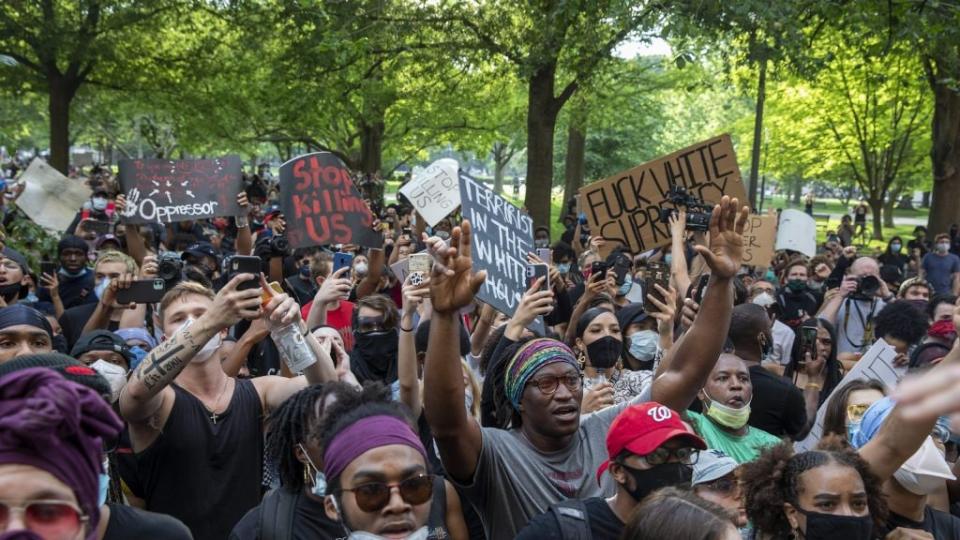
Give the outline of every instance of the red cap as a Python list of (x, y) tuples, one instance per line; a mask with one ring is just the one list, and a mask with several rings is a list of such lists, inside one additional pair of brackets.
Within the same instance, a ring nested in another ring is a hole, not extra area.
[(647, 402), (626, 408), (613, 421), (608, 431), (606, 442), (609, 457), (599, 468), (597, 472), (598, 481), (611, 462), (625, 450), (636, 455), (643, 456), (651, 453), (667, 441), (676, 438), (684, 438), (695, 448), (704, 450), (708, 447), (703, 440), (687, 428), (677, 413), (657, 402)]

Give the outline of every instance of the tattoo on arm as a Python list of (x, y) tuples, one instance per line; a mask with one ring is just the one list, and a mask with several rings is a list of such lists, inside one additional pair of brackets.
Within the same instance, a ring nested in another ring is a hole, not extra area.
[(158, 390), (173, 380), (199, 349), (189, 329), (184, 329), (169, 340), (162, 343), (151, 352), (138, 368), (136, 374), (137, 379), (149, 390)]

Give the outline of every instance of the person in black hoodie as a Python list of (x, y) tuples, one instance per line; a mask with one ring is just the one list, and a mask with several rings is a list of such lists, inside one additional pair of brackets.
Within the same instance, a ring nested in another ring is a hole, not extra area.
[[(58, 242), (57, 253), (60, 266), (57, 272), (58, 290), (64, 309), (69, 309), (76, 306), (89, 303), (96, 303), (97, 297), (93, 294), (95, 283), (93, 270), (87, 267), (90, 246), (82, 239), (73, 235), (66, 235)], [(39, 301), (51, 301), (49, 290), (41, 286), (38, 293)]]
[(806, 263), (801, 259), (794, 259), (784, 268), (782, 276), (782, 287), (776, 296), (781, 309), (781, 321), (795, 330), (805, 319), (816, 314), (821, 302), (819, 294), (808, 286), (808, 271)]
[[(395, 397), (399, 395), (399, 387), (397, 371), (398, 346), (398, 312), (395, 303), (387, 296), (377, 294), (364, 297), (357, 302), (353, 315), (353, 325), (355, 341), (350, 360), (351, 368), (359, 383), (363, 384), (369, 381), (378, 381), (391, 388)], [(403, 331), (411, 331), (414, 329), (399, 329)]]

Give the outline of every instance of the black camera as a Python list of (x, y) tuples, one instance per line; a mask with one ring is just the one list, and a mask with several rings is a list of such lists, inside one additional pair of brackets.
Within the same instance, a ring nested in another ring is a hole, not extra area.
[[(712, 206), (688, 193), (685, 188), (676, 185), (672, 185), (666, 195), (667, 202), (677, 207), (684, 207), (686, 210), (686, 229), (697, 231), (708, 231), (712, 212)], [(669, 223), (670, 219), (678, 210), (674, 208), (668, 208), (662, 210), (660, 221), (663, 223)]]
[(164, 281), (168, 289), (181, 280), (183, 272), (184, 264), (180, 256), (175, 252), (166, 252), (158, 256), (158, 277)]
[(275, 235), (270, 238), (269, 245), (270, 251), (272, 255), (281, 257), (287, 255), (290, 248), (289, 243), (285, 235)]
[(870, 299), (874, 298), (881, 288), (881, 282), (876, 276), (870, 275), (856, 278), (857, 283), (857, 287), (854, 293), (855, 297), (863, 299)]

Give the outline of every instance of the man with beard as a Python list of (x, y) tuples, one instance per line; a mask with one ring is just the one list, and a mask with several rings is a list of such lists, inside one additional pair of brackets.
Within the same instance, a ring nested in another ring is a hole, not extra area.
[(611, 498), (593, 497), (581, 500), (573, 499), (554, 504), (546, 512), (535, 517), (517, 535), (517, 540), (532, 540), (546, 538), (579, 537), (569, 533), (576, 530), (588, 531), (587, 537), (597, 540), (615, 540), (620, 538), (625, 524), (635, 507), (649, 494), (664, 487), (673, 486), (689, 489), (693, 472), (692, 465), (697, 462), (698, 452), (707, 449), (706, 443), (686, 427), (678, 414), (660, 403), (648, 402), (629, 407), (619, 414), (610, 427), (606, 441), (608, 458), (597, 471), (598, 485), (604, 472), (608, 472), (616, 484), (616, 494)]
[(664, 372), (652, 383), (651, 390), (622, 405), (615, 405), (581, 418), (582, 374), (572, 351), (559, 341), (541, 338), (514, 344), (494, 361), (496, 373), (487, 374), (495, 382), (494, 398), (503, 427), (483, 427), (465, 411), (463, 375), (459, 359), (459, 310), (470, 303), (486, 277), (484, 272), (472, 273), (470, 224), (465, 222), (453, 231), (449, 247), (430, 242), (436, 261), (431, 279), (433, 311), (424, 374), (424, 409), (449, 477), (462, 488), (462, 493), (478, 511), (489, 538), (513, 538), (531, 518), (547, 510), (550, 505), (570, 498), (583, 499), (616, 493), (610, 480), (599, 486), (592, 472), (609, 456), (603, 441), (616, 415), (630, 405), (653, 400), (669, 409), (684, 410), (697, 397), (726, 341), (723, 330), (729, 325), (734, 293), (733, 280), (742, 260), (744, 227), (749, 209), (738, 207), (738, 201), (724, 197), (713, 210), (710, 225), (710, 245), (695, 248), (710, 268), (710, 280), (699, 312), (690, 328), (666, 354)]
[(238, 274), (215, 295), (210, 289), (193, 282), (182, 282), (166, 293), (160, 305), (159, 318), (165, 341), (152, 350), (135, 371), (122, 391), (119, 410), (129, 426), (138, 475), (143, 484), (146, 509), (175, 516), (190, 528), (195, 538), (223, 539), (248, 510), (259, 503), (262, 466), (262, 418), (305, 385), (337, 380), (332, 361), (308, 332), (303, 337), (316, 358), (300, 377), (263, 376), (252, 380), (232, 379), (224, 372), (216, 352), (230, 327), (242, 320), (261, 317), (271, 330), (293, 325), (302, 332), (299, 307), (288, 295), (278, 294), (261, 308), (262, 287), (238, 290), (239, 284), (256, 278), (251, 274)]

